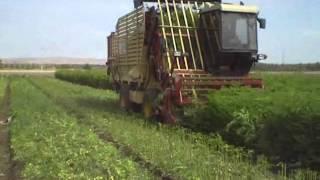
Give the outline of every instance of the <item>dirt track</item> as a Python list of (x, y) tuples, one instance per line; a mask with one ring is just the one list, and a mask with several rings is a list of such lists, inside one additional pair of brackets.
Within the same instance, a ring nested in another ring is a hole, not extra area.
[(0, 180), (13, 180), (18, 179), (18, 175), (15, 171), (14, 165), (12, 159), (12, 154), (10, 150), (10, 134), (9, 129), (10, 121), (11, 121), (9, 117), (10, 103), (10, 84), (9, 82), (6, 89), (5, 94), (1, 103), (0, 110)]

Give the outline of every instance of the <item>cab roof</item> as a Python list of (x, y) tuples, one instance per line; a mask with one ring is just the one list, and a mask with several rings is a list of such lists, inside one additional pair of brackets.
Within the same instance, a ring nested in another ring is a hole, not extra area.
[(258, 14), (259, 12), (259, 8), (256, 6), (241, 5), (235, 4), (217, 3), (205, 3), (205, 5), (201, 7), (201, 13), (209, 12), (214, 10), (218, 10), (226, 12), (234, 12), (245, 13), (249, 13)]

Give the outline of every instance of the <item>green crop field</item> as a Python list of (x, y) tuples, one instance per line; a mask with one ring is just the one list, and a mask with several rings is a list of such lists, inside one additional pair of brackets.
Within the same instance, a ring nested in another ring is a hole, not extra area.
[(248, 147), (266, 155), (271, 158), (273, 162), (287, 162), (289, 166), (295, 166), (299, 165), (316, 169), (320, 166), (320, 161), (319, 157), (320, 151), (320, 75), (288, 74), (277, 74), (273, 75), (267, 74), (262, 75), (265, 82), (265, 89), (261, 90), (242, 88), (233, 88), (211, 93), (209, 96), (209, 104), (206, 106), (194, 108), (187, 110), (190, 116), (186, 123), (192, 126), (207, 132), (219, 132), (228, 142), (236, 145)]
[(184, 122), (179, 126), (169, 126), (145, 119), (140, 114), (122, 111), (118, 106), (118, 95), (111, 90), (94, 89), (88, 86), (103, 88), (110, 88), (111, 86), (100, 87), (100, 82), (109, 83), (108, 79), (102, 76), (102, 71), (98, 72), (91, 70), (87, 75), (85, 70), (68, 72), (65, 70), (55, 77), (87, 86), (83, 86), (51, 78), (39, 77), (0, 79), (0, 94), (5, 94), (6, 82), (10, 81), (10, 115), (13, 119), (10, 126), (11, 147), (14, 161), (20, 164), (20, 177), (27, 179), (159, 179), (163, 178), (176, 179), (318, 179), (320, 120), (319, 116), (320, 76), (299, 74), (287, 75), (262, 75), (266, 82), (266, 88), (262, 90), (239, 88), (233, 88), (211, 93), (209, 97), (209, 102), (207, 106), (187, 107)]
[(74, 83), (82, 85), (90, 86), (92, 87), (104, 89), (112, 89), (112, 85), (107, 75), (107, 71), (103, 69), (99, 70), (94, 69), (94, 70), (84, 70), (79, 69), (75, 70), (65, 70), (61, 69), (56, 71), (55, 76), (56, 78)]

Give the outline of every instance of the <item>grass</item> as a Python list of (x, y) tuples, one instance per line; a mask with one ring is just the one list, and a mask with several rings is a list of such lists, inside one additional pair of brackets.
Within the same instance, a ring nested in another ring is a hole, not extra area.
[(56, 71), (55, 76), (56, 78), (74, 83), (89, 86), (96, 88), (107, 89), (112, 89), (112, 84), (109, 79), (107, 75), (107, 71), (102, 69), (86, 69), (88, 70), (83, 69), (71, 70), (66, 70), (62, 69)]
[(68, 115), (62, 108), (58, 106), (42, 93), (25, 80), (20, 79), (12, 81), (12, 105), (14, 120), (10, 126), (11, 140), (11, 146), (14, 151), (15, 159), (24, 165), (22, 176), (26, 179), (148, 179), (151, 177), (148, 173), (141, 169), (131, 160), (120, 155), (116, 148), (109, 144), (102, 142), (94, 132), (90, 128), (78, 124), (74, 117)]
[(4, 101), (3, 103), (4, 99), (3, 101), (4, 98), (7, 85), (7, 78), (0, 76), (0, 118), (6, 118), (4, 117), (6, 113), (5, 112), (5, 108), (3, 107), (4, 105)]
[[(268, 160), (278, 165), (268, 165), (280, 172), (281, 175), (289, 173), (302, 177), (314, 178), (318, 174), (308, 170), (310, 168), (319, 172), (319, 151), (320, 147), (318, 142), (320, 129), (319, 125), (320, 89), (320, 77), (317, 75), (307, 75), (306, 74), (261, 74), (266, 84), (266, 89), (260, 90), (241, 88), (238, 87), (215, 92), (209, 95), (209, 106), (198, 108), (193, 107), (187, 110), (188, 122), (195, 129), (207, 132), (216, 133), (220, 135), (230, 143), (239, 146), (244, 146), (255, 150), (256, 153), (268, 155)], [(121, 127), (125, 126), (129, 130), (131, 126), (137, 128), (135, 124), (140, 124), (141, 129), (132, 129), (131, 131), (138, 131), (145, 136), (149, 136), (152, 132), (143, 132), (148, 128), (140, 117), (128, 118), (116, 115), (116, 119), (126, 119), (123, 121), (118, 121), (115, 123), (109, 118), (109, 114), (105, 111), (105, 115), (98, 116), (99, 112), (92, 110), (96, 117), (97, 125), (105, 123), (98, 121), (109, 121), (104, 129), (110, 129), (123, 141), (134, 146), (135, 139), (141, 139), (138, 134), (135, 136), (129, 133), (126, 138), (122, 134)], [(95, 100), (90, 100), (79, 105), (84, 107), (83, 112), (88, 110), (84, 108), (92, 107), (97, 108), (109, 105), (108, 110), (116, 101), (116, 97), (108, 91), (106, 96), (114, 102), (106, 103), (103, 95)], [(150, 156), (164, 167), (169, 165), (156, 158), (163, 158), (153, 151), (147, 156)], [(89, 96), (82, 94), (79, 89), (78, 94), (88, 99), (95, 99), (93, 95)], [(141, 151), (149, 151), (138, 144), (135, 148)], [(111, 113), (121, 113), (114, 107)], [(79, 102), (74, 102), (71, 106), (75, 106)], [(154, 134), (157, 134), (159, 127), (157, 127)], [(198, 177), (198, 176), (191, 173), (191, 176)], [(74, 95), (77, 100), (79, 95)], [(67, 89), (72, 89), (69, 85)], [(246, 154), (241, 151), (241, 155)], [(282, 164), (286, 161), (287, 165)], [(71, 101), (66, 104), (72, 104)], [(149, 141), (152, 141), (152, 136)], [(176, 167), (180, 165), (175, 164)], [(300, 170), (302, 168), (306, 170)]]
[(269, 164), (262, 159), (255, 163), (249, 160), (250, 155), (246, 152), (240, 149), (227, 145), (218, 136), (208, 136), (192, 132), (182, 128), (173, 128), (158, 124), (150, 124), (138, 116), (119, 111), (117, 106), (115, 106), (117, 97), (115, 93), (108, 91), (97, 90), (85, 87), (77, 86), (59, 81), (50, 79), (38, 79), (32, 81), (39, 87), (53, 98), (59, 104), (77, 117), (82, 117), (83, 121), (100, 131), (107, 131), (111, 133), (115, 139), (131, 147), (136, 151), (140, 153), (144, 158), (168, 172), (177, 176), (188, 179), (227, 179), (231, 178), (250, 179), (272, 179), (277, 177), (268, 170)]
[(2, 99), (5, 93), (6, 83), (7, 85), (6, 81), (7, 83), (7, 79), (1, 76), (0, 77), (0, 101)]

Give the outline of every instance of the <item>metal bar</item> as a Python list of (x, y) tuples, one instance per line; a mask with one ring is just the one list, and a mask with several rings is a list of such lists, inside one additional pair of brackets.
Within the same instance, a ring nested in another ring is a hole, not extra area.
[[(180, 40), (181, 42), (181, 46), (183, 54), (185, 54), (186, 50), (185, 52), (185, 48), (183, 40), (181, 28), (178, 28)], [(178, 26), (180, 27), (181, 26), (178, 14), (176, 5), (175, 0), (173, 0), (173, 4), (176, 17)], [(189, 69), (187, 59), (184, 55), (184, 60), (185, 66), (187, 70)]]
[[(211, 40), (211, 36), (210, 35), (209, 30), (205, 30), (205, 33), (208, 41), (209, 49), (210, 56), (213, 60), (215, 56), (214, 56), (213, 52), (213, 48)], [(206, 17), (201, 18), (202, 20), (203, 26), (204, 24), (205, 29), (207, 29), (207, 24)], [(210, 65), (212, 65), (212, 62), (206, 62)]]
[[(165, 28), (162, 28), (163, 37), (164, 39), (167, 52), (167, 54), (166, 52), (169, 68), (170, 70), (172, 67), (171, 59), (168, 51), (168, 43), (167, 39), (166, 32)], [(160, 0), (158, 0), (158, 4), (160, 12), (161, 19), (161, 23), (163, 27), (164, 25), (164, 19), (163, 12)]]
[[(126, 16), (125, 20), (126, 24), (125, 23), (126, 31), (126, 39), (125, 40), (127, 45), (128, 43), (128, 38), (129, 40), (128, 36), (129, 38), (128, 31), (128, 18), (127, 17), (129, 16)], [(128, 61), (128, 44), (126, 47), (126, 61)]]
[[(220, 2), (221, 4), (221, 0), (181, 0), (184, 2), (190, 1), (191, 2), (196, 2), (194, 1), (203, 2)], [(135, 1), (146, 2), (156, 2), (156, 0), (137, 0)], [(164, 2), (164, 0), (160, 0), (160, 2)], [(169, 0), (170, 2), (173, 0)]]
[[(217, 44), (218, 48), (221, 49), (220, 47), (220, 43), (218, 37), (219, 37), (217, 31), (218, 30), (214, 30), (215, 35), (216, 39), (215, 37)], [(212, 16), (210, 16), (210, 19), (214, 27), (216, 26), (215, 21), (216, 18)]]
[[(195, 90), (198, 91), (214, 91), (214, 89), (210, 88), (212, 89), (206, 88), (199, 88)], [(181, 91), (186, 92), (191, 92), (194, 90), (192, 89), (184, 89)]]
[[(142, 50), (139, 55), (139, 59), (138, 62), (140, 63), (142, 60)], [(144, 39), (144, 38), (140, 38), (138, 41), (139, 44), (143, 44), (143, 43), (142, 39)], [(139, 25), (139, 20), (138, 16), (136, 20), (137, 26)], [(143, 13), (143, 23), (145, 20), (145, 13)], [(136, 33), (138, 34), (136, 35), (140, 35), (141, 33), (141, 31), (140, 33), (138, 29)], [(148, 69), (146, 66), (146, 71)], [(144, 22), (143, 24), (145, 24)], [(145, 34), (144, 32), (143, 34)]]
[(263, 80), (261, 79), (255, 78), (239, 77), (216, 77), (213, 76), (209, 77), (202, 77), (196, 78), (190, 77), (186, 77), (182, 80), (206, 80), (210, 81), (212, 80), (217, 81), (215, 80), (224, 81), (248, 81)]
[[(165, 0), (166, 8), (169, 21), (169, 24), (171, 27), (172, 40), (173, 40), (174, 51), (177, 51), (176, 43), (175, 41), (174, 30), (172, 26), (172, 24), (173, 26), (170, 12), (170, 8), (169, 5), (168, 0)], [(181, 69), (180, 65), (179, 58), (176, 58), (176, 62), (177, 62), (178, 69)]]
[(175, 69), (174, 72), (180, 74), (178, 73), (183, 74), (195, 74), (195, 73), (199, 74), (203, 74), (207, 75), (207, 74), (211, 76), (210, 74), (202, 70), (198, 69), (189, 69), (188, 71), (184, 70), (181, 70)]
[[(187, 37), (187, 34), (182, 34), (182, 37)], [(171, 36), (171, 33), (168, 33), (165, 35), (170, 36)], [(178, 36), (180, 35), (175, 33), (174, 36)], [(194, 37), (193, 35), (192, 37)]]
[[(198, 27), (194, 27), (180, 26), (173, 26), (175, 25), (171, 26), (165, 25), (161, 25), (158, 27), (165, 28), (173, 28), (171, 27), (175, 28), (188, 29), (192, 29), (190, 30), (195, 29), (203, 29), (205, 28)], [(207, 29), (210, 30), (217, 30), (219, 29), (209, 28)]]
[(185, 25), (187, 29), (187, 34), (190, 48), (191, 52), (192, 59), (193, 61), (194, 69), (197, 69), (197, 66), (195, 62), (195, 58), (192, 44), (190, 34), (189, 28), (188, 21), (185, 10), (185, 8), (183, 0), (181, 0), (181, 5), (183, 13), (185, 24)]
[[(197, 43), (199, 53), (201, 64), (202, 69), (204, 69), (204, 63), (202, 55), (201, 48), (200, 44), (197, 30), (195, 30), (196, 41)], [(188, 2), (189, 10), (191, 15), (191, 19), (194, 27), (195, 25), (196, 27), (194, 16), (193, 14), (191, 5), (189, 1)], [(196, 3), (195, 1), (195, 5), (198, 10), (198, 8), (197, 1)]]
[[(200, 58), (201, 64), (201, 68), (204, 69), (203, 59), (202, 55), (201, 48), (199, 41), (198, 32), (196, 28), (194, 31), (196, 39), (197, 47), (198, 47), (198, 51)], [(193, 26), (196, 27), (196, 25), (192, 10), (191, 6), (190, 1), (188, 1), (189, 11), (190, 13)], [(193, 89), (192, 93), (195, 98), (197, 99), (198, 96), (196, 91), (195, 90), (194, 91), (195, 87), (194, 85), (192, 88)], [(197, 3), (198, 2), (195, 2), (195, 5), (198, 10)]]

